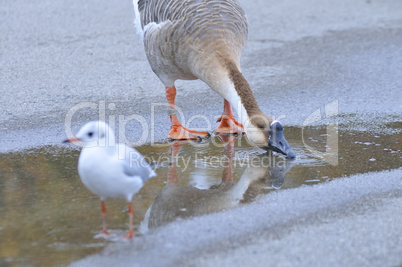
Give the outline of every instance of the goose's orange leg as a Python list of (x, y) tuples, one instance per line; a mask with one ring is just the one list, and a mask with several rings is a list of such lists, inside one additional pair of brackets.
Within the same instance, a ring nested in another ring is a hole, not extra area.
[(173, 87), (166, 87), (166, 97), (168, 101), (170, 109), (171, 130), (170, 131), (168, 135), (169, 140), (170, 139), (177, 140), (186, 140), (193, 139), (193, 140), (201, 138), (207, 138), (211, 135), (207, 132), (197, 131), (188, 129), (183, 126), (182, 125), (179, 121), (176, 114), (174, 113), (175, 105), (176, 89), (173, 85)]
[(225, 98), (224, 103), (224, 108), (222, 116), (216, 121), (221, 123), (219, 125), (216, 129), (215, 132), (218, 134), (243, 134), (245, 133), (242, 124), (235, 120), (233, 112), (230, 104)]

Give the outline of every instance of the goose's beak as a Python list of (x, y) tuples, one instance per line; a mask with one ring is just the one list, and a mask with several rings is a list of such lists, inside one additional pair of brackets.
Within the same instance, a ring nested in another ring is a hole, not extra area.
[(284, 130), (280, 122), (278, 121), (274, 121), (271, 125), (271, 130), (268, 143), (269, 148), (274, 151), (285, 155), (289, 158), (295, 158), (296, 156), (295, 152), (293, 150), (284, 136)]
[(63, 143), (67, 143), (78, 142), (81, 140), (74, 137), (71, 137), (71, 138), (64, 140)]

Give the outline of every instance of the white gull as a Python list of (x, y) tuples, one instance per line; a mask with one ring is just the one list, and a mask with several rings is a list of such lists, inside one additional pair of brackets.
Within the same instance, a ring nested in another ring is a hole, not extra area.
[(92, 121), (84, 125), (80, 130), (75, 137), (68, 138), (65, 142), (79, 142), (83, 148), (79, 157), (78, 168), (79, 175), (84, 185), (92, 192), (100, 197), (102, 210), (103, 226), (103, 232), (99, 235), (106, 238), (109, 234), (106, 227), (105, 218), (106, 210), (104, 202), (107, 198), (125, 198), (129, 205), (129, 220), (130, 218), (129, 232), (124, 236), (127, 238), (133, 238), (133, 217), (132, 198), (142, 187), (147, 180), (156, 175), (144, 158), (137, 150), (124, 144), (116, 144), (113, 130), (109, 127), (107, 123), (100, 121)]

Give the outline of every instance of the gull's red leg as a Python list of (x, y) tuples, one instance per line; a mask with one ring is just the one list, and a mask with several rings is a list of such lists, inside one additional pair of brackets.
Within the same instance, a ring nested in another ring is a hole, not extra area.
[(101, 238), (101, 237), (105, 238), (111, 234), (107, 231), (106, 220), (106, 209), (104, 201), (101, 201), (102, 220), (102, 232), (96, 235), (95, 238)]
[(133, 209), (132, 202), (128, 202), (129, 208), (129, 232), (123, 237), (126, 238), (132, 238), (134, 237), (133, 228)]

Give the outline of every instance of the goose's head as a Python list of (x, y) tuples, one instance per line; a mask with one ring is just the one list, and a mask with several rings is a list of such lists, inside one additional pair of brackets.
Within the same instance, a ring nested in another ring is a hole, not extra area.
[(79, 131), (76, 136), (68, 139), (64, 141), (65, 143), (70, 142), (82, 142), (84, 147), (102, 146), (111, 145), (114, 143), (114, 134), (108, 124), (102, 121), (92, 121), (85, 124)]
[(284, 129), (281, 123), (263, 114), (257, 116), (251, 117), (245, 127), (245, 131), (250, 142), (252, 142), (254, 145), (266, 150), (271, 150), (285, 155), (289, 158), (295, 158), (296, 154), (290, 146), (284, 135)]

